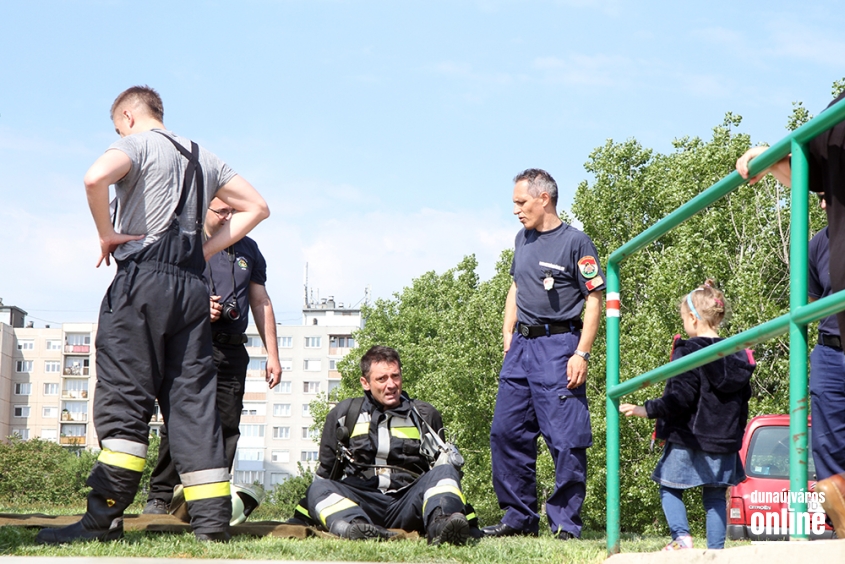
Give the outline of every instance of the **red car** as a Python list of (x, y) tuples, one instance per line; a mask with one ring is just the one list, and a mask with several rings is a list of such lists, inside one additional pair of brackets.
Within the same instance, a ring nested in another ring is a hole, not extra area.
[[(728, 509), (727, 537), (732, 540), (789, 540), (789, 533), (781, 530), (783, 517), (787, 517), (787, 525), (793, 522), (793, 517), (788, 516), (789, 504), (786, 498), (790, 495), (789, 472), (789, 450), (790, 446), (789, 415), (763, 415), (753, 418), (747, 425), (740, 454), (748, 478), (738, 485), (730, 488), (730, 498)], [(824, 518), (824, 512), (817, 500), (809, 499), (807, 503), (807, 514), (801, 517), (810, 522), (810, 538), (831, 538), (833, 530), (825, 524), (823, 530), (820, 524)], [(808, 497), (814, 498), (815, 474), (813, 459), (811, 452), (808, 457)], [(808, 446), (812, 443), (808, 435)], [(812, 523), (816, 524), (814, 532)]]

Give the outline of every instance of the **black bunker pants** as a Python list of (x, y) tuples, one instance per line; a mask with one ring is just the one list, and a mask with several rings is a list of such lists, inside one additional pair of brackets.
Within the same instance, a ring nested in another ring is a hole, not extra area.
[(213, 533), (227, 530), (231, 515), (229, 476), (216, 406), (216, 374), (212, 360), (212, 347), (207, 289), (202, 277), (202, 254), (193, 234), (180, 233), (176, 222), (162, 238), (127, 261), (120, 262), (117, 273), (102, 303), (96, 340), (98, 380), (94, 400), (94, 422), (102, 450), (87, 482), (96, 492), (122, 505), (132, 503), (140, 482), (146, 459), (150, 421), (157, 398), (169, 431), (171, 453), (182, 483), (194, 532)]

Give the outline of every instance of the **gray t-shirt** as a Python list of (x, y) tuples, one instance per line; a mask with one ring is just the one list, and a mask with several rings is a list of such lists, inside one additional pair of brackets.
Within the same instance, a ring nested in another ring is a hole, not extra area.
[[(126, 176), (115, 184), (117, 205), (117, 214), (115, 229), (118, 233), (147, 236), (143, 239), (128, 242), (118, 247), (113, 254), (117, 260), (124, 260), (157, 241), (172, 223), (179, 200), (188, 161), (174, 146), (157, 131), (162, 131), (190, 151), (191, 141), (164, 130), (154, 130), (129, 135), (112, 144), (108, 150), (120, 150), (130, 158), (132, 165)], [(219, 188), (236, 176), (235, 172), (215, 155), (200, 147), (200, 163), (204, 177), (205, 191), (203, 209), (198, 211), (204, 221), (205, 210)], [(191, 232), (196, 231), (196, 179), (187, 196), (185, 207), (179, 220), (181, 229)]]

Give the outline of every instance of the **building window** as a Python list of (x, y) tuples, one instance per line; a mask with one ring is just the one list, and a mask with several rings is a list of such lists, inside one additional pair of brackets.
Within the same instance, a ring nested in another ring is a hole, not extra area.
[(45, 441), (56, 442), (58, 437), (57, 429), (42, 429), (40, 438)]
[(15, 383), (15, 395), (22, 395), (27, 396), (31, 395), (31, 383), (27, 382), (25, 383)]
[(271, 453), (271, 461), (277, 463), (290, 463), (290, 450), (273, 450)]
[(251, 358), (248, 366), (248, 370), (266, 372), (266, 368), (267, 362), (266, 358)]
[(258, 448), (239, 448), (237, 451), (237, 459), (240, 461), (264, 461), (264, 449)]
[(320, 389), (320, 383), (313, 381), (304, 381), (303, 384), (303, 393), (308, 394), (315, 394), (319, 393)]
[(58, 419), (58, 407), (54, 406), (45, 406), (42, 410), (42, 418)]
[(321, 371), (321, 360), (312, 359), (308, 359), (303, 361), (303, 369), (306, 371)]
[(305, 416), (310, 416), (310, 404), (305, 403), (307, 404), (302, 404), (302, 415)]
[(273, 409), (273, 416), (280, 417), (287, 417), (291, 415), (291, 404), (274, 404)]
[(236, 471), (233, 482), (239, 484), (252, 484), (256, 483), (263, 484), (263, 471)]
[(282, 336), (278, 338), (278, 348), (293, 348), (293, 338), (289, 336)]
[(263, 347), (263, 343), (260, 336), (249, 335), (245, 344), (246, 347), (259, 348)]
[(278, 485), (284, 482), (291, 477), (289, 473), (271, 473), (271, 485), (274, 486)]
[(336, 389), (340, 386), (341, 380), (329, 380), (328, 383), (328, 392), (330, 393)]
[(13, 428), (11, 434), (18, 437), (23, 440), (29, 440), (29, 429), (23, 428)]
[(242, 437), (264, 437), (265, 433), (264, 425), (240, 425), (239, 430)]
[(312, 337), (305, 337), (305, 348), (321, 348), (321, 336), (314, 336)]
[(355, 344), (354, 340), (351, 336), (345, 335), (339, 335), (335, 336), (330, 336), (330, 348), (354, 348)]
[(319, 440), (320, 436), (318, 431), (309, 427), (302, 427), (301, 434), (301, 438), (304, 439)]
[(280, 365), (283, 372), (289, 372), (293, 370), (293, 360), (291, 359), (280, 359)]
[(267, 389), (267, 382), (263, 379), (263, 372), (258, 378), (252, 377), (246, 379), (244, 391), (247, 393), (266, 393)]
[(273, 439), (290, 439), (290, 427), (275, 426), (273, 429)]
[(20, 360), (16, 362), (16, 373), (28, 373), (32, 371), (33, 367), (33, 360)]
[(18, 350), (33, 350), (34, 348), (34, 340), (19, 340), (17, 346)]
[(61, 427), (61, 432), (64, 436), (71, 437), (84, 437), (86, 434), (86, 426), (82, 424), (63, 424)]
[(14, 407), (14, 417), (30, 417), (30, 406), (26, 405), (19, 405)]
[(250, 407), (245, 405), (242, 409), (241, 415), (253, 416), (258, 415), (258, 410), (255, 406)]
[(61, 350), (62, 348), (62, 342), (59, 340), (47, 340), (46, 343), (46, 348), (48, 351)]
[(337, 362), (339, 362), (335, 359), (329, 359), (329, 370), (332, 371), (336, 371), (337, 369)]
[(44, 383), (43, 392), (45, 396), (57, 396), (59, 392), (59, 383)]
[(292, 388), (291, 381), (280, 381), (278, 385), (274, 388), (274, 392), (278, 394), (289, 394), (292, 392)]
[(303, 462), (310, 462), (318, 460), (318, 451), (301, 451), (301, 456), (300, 460)]
[(89, 375), (90, 360), (88, 357), (72, 356), (67, 356), (65, 360), (64, 373), (66, 375)]
[(91, 339), (89, 333), (81, 334), (83, 333), (68, 333), (65, 338), (66, 340), (66, 344), (72, 346), (79, 346), (90, 345)]
[(61, 365), (60, 361), (45, 361), (45, 373), (61, 373)]

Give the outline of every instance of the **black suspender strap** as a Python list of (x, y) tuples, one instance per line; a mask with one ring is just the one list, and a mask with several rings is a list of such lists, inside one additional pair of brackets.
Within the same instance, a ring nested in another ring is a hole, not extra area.
[(199, 147), (195, 142), (191, 141), (191, 150), (190, 152), (184, 147), (171, 137), (159, 130), (153, 130), (168, 139), (181, 154), (188, 160), (181, 192), (178, 204), (175, 212), (177, 216), (181, 216), (187, 199), (187, 196), (194, 178), (196, 177), (197, 191), (196, 222), (198, 229), (202, 229), (203, 221), (204, 179), (199, 159)]

